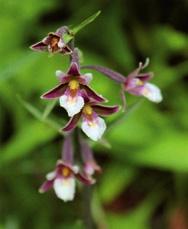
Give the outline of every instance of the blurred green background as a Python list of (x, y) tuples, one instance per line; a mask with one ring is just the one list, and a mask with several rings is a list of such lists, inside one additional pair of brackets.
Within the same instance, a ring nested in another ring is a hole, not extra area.
[[(154, 71), (155, 75), (153, 82), (160, 86), (163, 93), (164, 99), (162, 103), (157, 105), (144, 100), (117, 125), (107, 131), (105, 139), (111, 143), (112, 148), (107, 148), (99, 144), (94, 147), (95, 155), (99, 164), (103, 167), (103, 172), (93, 190), (92, 207), (93, 217), (97, 228), (102, 229), (164, 229), (188, 229), (187, 217), (188, 195), (188, 108), (187, 104), (188, 66), (188, 27), (187, 23), (188, 5), (188, 0), (138, 0), (114, 1), (106, 0), (86, 1), (82, 0), (72, 1), (48, 0), (43, 1), (33, 0), (20, 1), (16, 0), (0, 0), (0, 139), (0, 229), (32, 228), (37, 229), (69, 229), (84, 228), (83, 217), (83, 192), (82, 187), (78, 187), (75, 201), (71, 203), (64, 203), (56, 197), (53, 191), (40, 195), (37, 190), (44, 179), (45, 174), (53, 169), (54, 165), (60, 154), (62, 139), (56, 130), (34, 118), (20, 103), (17, 98), (17, 94), (42, 111), (49, 102), (38, 99), (41, 94), (58, 83), (54, 73), (56, 69), (66, 70), (68, 63), (67, 58), (59, 55), (49, 58), (47, 53), (33, 53), (28, 47), (42, 38), (50, 31), (55, 31), (60, 25), (72, 25), (77, 24), (97, 11), (102, 9), (102, 14), (91, 24), (78, 33), (76, 40), (76, 46), (80, 47), (84, 54), (84, 64), (96, 64), (108, 66), (126, 75), (137, 66), (139, 61), (144, 61), (146, 57), (150, 57), (151, 63), (147, 70)], [(92, 84), (93, 88), (108, 98), (111, 104), (120, 103), (118, 86), (100, 74), (94, 72), (94, 80)], [(67, 119), (63, 110), (57, 106), (50, 117), (56, 116), (62, 125)], [(126, 95), (129, 106), (139, 99)]]

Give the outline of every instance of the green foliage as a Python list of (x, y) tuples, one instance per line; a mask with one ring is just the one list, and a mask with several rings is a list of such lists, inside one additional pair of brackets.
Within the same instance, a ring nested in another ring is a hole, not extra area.
[[(84, 55), (84, 64), (97, 64), (111, 67), (125, 75), (136, 67), (139, 61), (144, 61), (146, 57), (150, 56), (151, 64), (148, 69), (155, 72), (155, 76), (152, 81), (161, 87), (165, 99), (159, 106), (126, 94), (127, 105), (138, 104), (129, 111), (118, 114), (122, 117), (119, 123), (115, 124), (116, 115), (108, 119), (109, 128), (103, 140), (108, 148), (100, 144), (94, 144), (94, 149), (98, 163), (103, 166), (103, 172), (95, 185), (92, 206), (94, 218), (99, 228), (119, 228), (144, 229), (151, 228), (150, 224), (153, 215), (158, 205), (163, 204), (165, 215), (160, 216), (164, 222), (169, 206), (182, 202), (187, 203), (187, 195), (175, 185), (181, 183), (181, 189), (187, 190), (188, 156), (187, 135), (188, 125), (187, 86), (188, 62), (187, 58), (188, 38), (185, 32), (177, 29), (173, 23), (162, 24), (160, 20), (156, 23), (152, 22), (154, 16), (150, 15), (151, 25), (138, 18), (130, 3), (123, 7), (120, 1), (110, 1), (107, 6), (105, 1), (96, 1), (84, 3), (80, 0), (75, 2), (71, 1), (39, 1), (33, 0), (23, 1), (1, 1), (0, 23), (1, 27), (0, 40), (1, 44), (0, 69), (0, 198), (0, 229), (19, 228), (38, 228), (42, 229), (55, 228), (83, 228), (82, 213), (82, 188), (77, 189), (77, 196), (74, 203), (65, 204), (58, 200), (52, 192), (42, 195), (38, 194), (37, 190), (44, 178), (46, 173), (52, 170), (56, 161), (60, 155), (62, 135), (57, 131), (67, 120), (62, 109), (57, 107), (55, 102), (41, 101), (39, 98), (42, 93), (56, 85), (57, 81), (54, 75), (55, 70), (59, 69), (65, 71), (68, 66), (68, 60), (58, 55), (50, 57), (45, 53), (32, 53), (28, 47), (46, 35), (48, 31), (53, 31), (60, 25), (74, 25), (98, 9), (102, 9), (102, 13), (96, 22), (82, 29), (99, 15), (100, 11), (87, 19), (72, 30), (74, 34), (81, 30), (76, 37), (75, 44), (79, 46)], [(95, 79), (92, 83), (92, 87), (109, 100), (110, 105), (117, 103), (121, 105), (120, 90), (118, 86), (98, 73), (93, 72)], [(128, 189), (137, 195), (139, 191), (144, 191), (143, 200), (136, 199), (133, 207), (128, 209), (126, 200), (121, 199), (124, 208), (118, 212), (112, 210), (119, 204), (118, 200), (124, 193), (125, 197)], [(162, 9), (156, 9), (160, 16)], [(147, 176), (152, 179), (143, 182)], [(181, 11), (176, 19), (181, 18)], [(139, 1), (135, 1), (136, 8)]]
[(65, 43), (66, 43), (73, 39), (80, 30), (81, 30), (86, 26), (92, 22), (98, 17), (101, 12), (102, 11), (98, 11), (98, 12), (91, 16), (86, 19), (79, 24), (80, 25), (75, 26), (71, 29), (70, 30), (70, 34), (65, 34), (63, 38), (64, 38)]

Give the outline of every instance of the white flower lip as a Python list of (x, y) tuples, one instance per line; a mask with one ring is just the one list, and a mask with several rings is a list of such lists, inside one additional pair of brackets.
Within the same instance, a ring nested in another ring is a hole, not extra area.
[(82, 76), (79, 77), (83, 78), (86, 82), (86, 84), (88, 84), (92, 81), (93, 77), (92, 73), (86, 73)]
[(90, 123), (86, 120), (83, 121), (81, 127), (84, 133), (90, 138), (95, 141), (97, 141), (101, 138), (103, 134), (106, 129), (106, 125), (104, 120), (102, 118), (98, 117), (94, 119), (93, 123)]
[(84, 105), (84, 100), (81, 96), (77, 96), (72, 99), (72, 97), (70, 96), (64, 95), (59, 98), (60, 104), (60, 106), (64, 108), (67, 112), (69, 117), (73, 117), (76, 114), (80, 112)]
[(61, 38), (58, 43), (58, 47), (61, 48), (62, 48), (66, 45), (65, 44), (62, 40)]
[(56, 174), (56, 172), (55, 171), (51, 171), (53, 172), (49, 172), (46, 176), (46, 179), (49, 180), (53, 180), (55, 178)]
[(163, 98), (162, 99), (162, 95), (160, 89), (155, 85), (150, 83), (146, 83), (143, 89), (142, 94), (144, 96), (151, 101), (157, 103), (161, 102)]
[(55, 74), (57, 77), (61, 77), (59, 76), (66, 74), (60, 70), (56, 70)]
[(72, 177), (66, 179), (58, 178), (55, 180), (53, 185), (54, 189), (55, 192), (58, 198), (61, 199), (66, 202), (68, 201), (72, 201), (74, 199), (75, 193), (75, 179)]

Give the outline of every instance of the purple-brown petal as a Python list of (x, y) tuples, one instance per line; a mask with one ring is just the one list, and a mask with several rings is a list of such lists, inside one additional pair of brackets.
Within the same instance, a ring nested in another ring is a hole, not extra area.
[(141, 64), (139, 67), (134, 70), (129, 74), (128, 75), (127, 77), (128, 79), (137, 77), (139, 74), (142, 68)]
[(83, 66), (80, 68), (85, 69), (92, 69), (97, 71), (105, 75), (109, 78), (117, 82), (118, 83), (123, 83), (125, 81), (125, 77), (121, 74), (117, 72), (113, 71), (113, 70), (106, 67), (100, 66), (88, 65), (90, 66)]
[[(140, 75), (140, 71), (147, 67), (149, 64), (149, 58), (146, 58), (146, 59), (145, 63), (140, 62), (138, 68), (137, 68), (131, 72), (128, 76), (128, 78), (132, 78), (139, 77), (141, 74), (142, 76), (142, 72)], [(146, 74), (153, 74), (151, 73), (143, 73)]]
[(73, 160), (73, 148), (72, 139), (72, 135), (70, 134), (68, 135), (64, 138), (64, 140), (62, 154), (62, 158), (64, 163), (68, 164), (72, 164)]
[(62, 48), (61, 49), (61, 53), (66, 54), (71, 54), (72, 53), (72, 49), (67, 45), (66, 45)]
[(38, 42), (30, 46), (31, 49), (35, 51), (46, 51), (47, 50), (47, 46), (43, 41), (39, 41), (41, 42)]
[(146, 73), (141, 73), (136, 77), (138, 78), (143, 82), (149, 81), (153, 76), (153, 72), (150, 72)]
[(91, 185), (95, 183), (95, 180), (92, 178), (85, 175), (81, 173), (77, 173), (76, 175), (75, 173), (75, 176), (78, 180), (87, 185)]
[(70, 68), (67, 73), (68, 75), (75, 76), (79, 76), (80, 75), (79, 68), (78, 64), (76, 62), (72, 62)]
[(97, 114), (99, 115), (103, 115), (107, 116), (105, 115), (110, 115), (114, 113), (118, 112), (119, 108), (118, 106), (105, 106), (97, 105), (93, 105), (92, 107)]
[(91, 99), (92, 99), (96, 102), (106, 102), (107, 100), (105, 98), (98, 94), (96, 92), (86, 85), (84, 85), (80, 86), (84, 89), (85, 89), (86, 92), (88, 97)]
[(42, 193), (46, 192), (47, 191), (52, 188), (54, 180), (48, 180), (44, 182), (39, 189), (39, 192)]
[(43, 99), (52, 99), (57, 98), (63, 95), (67, 87), (67, 84), (59, 84), (59, 85), (52, 89), (47, 92), (40, 97)]
[(65, 131), (69, 131), (73, 130), (76, 126), (81, 116), (81, 112), (77, 114), (72, 117), (65, 126), (62, 130)]

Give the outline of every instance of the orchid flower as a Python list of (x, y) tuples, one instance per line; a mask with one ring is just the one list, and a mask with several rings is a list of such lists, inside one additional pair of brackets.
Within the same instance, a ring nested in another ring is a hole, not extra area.
[(100, 140), (104, 132), (106, 129), (106, 124), (103, 118), (100, 117), (100, 115), (103, 116), (109, 115), (117, 112), (118, 110), (118, 106), (106, 106), (98, 105), (97, 103), (93, 102), (87, 101), (84, 106), (79, 113), (73, 116), (66, 125), (63, 129), (63, 131), (68, 131), (73, 130), (76, 126), (81, 117), (82, 117), (82, 121), (81, 128), (84, 133), (90, 138), (95, 141)]
[(160, 89), (156, 85), (147, 82), (153, 77), (153, 73), (152, 72), (144, 73), (140, 73), (140, 71), (146, 67), (146, 64), (142, 65), (144, 64), (140, 63), (138, 68), (136, 69), (127, 76), (127, 78), (125, 78), (124, 86), (124, 90), (134, 95), (139, 96), (143, 96), (150, 100), (150, 101), (158, 103), (162, 101), (162, 95)]
[(88, 66), (83, 66), (80, 68), (87, 69), (92, 69), (97, 71), (105, 75), (109, 78), (122, 85), (123, 85), (123, 89), (124, 91), (137, 96), (143, 96), (150, 100), (150, 101), (158, 103), (162, 101), (162, 97), (161, 90), (155, 84), (149, 83), (148, 82), (153, 76), (152, 72), (145, 73), (141, 73), (139, 72), (149, 65), (149, 59), (146, 59), (146, 63), (145, 64), (141, 63), (139, 63), (139, 67), (132, 72), (126, 77), (123, 75), (106, 67), (100, 66), (96, 66), (92, 65)]
[(65, 163), (61, 160), (60, 159), (57, 163), (55, 170), (47, 174), (46, 179), (47, 179), (42, 185), (39, 190), (40, 193), (43, 193), (47, 191), (53, 187), (54, 190), (58, 198), (59, 198), (65, 201), (70, 201), (74, 199), (75, 193), (76, 179), (87, 185), (93, 184), (95, 182), (79, 172), (79, 167), (77, 166), (70, 165)]
[(40, 41), (36, 43), (29, 47), (33, 50), (36, 51), (47, 51), (51, 53), (59, 53), (68, 54), (72, 53), (72, 51), (68, 45), (63, 41), (63, 35), (69, 33), (68, 28), (69, 27), (63, 26), (56, 30), (56, 32), (51, 32), (44, 38)]
[(73, 165), (73, 153), (72, 140), (70, 135), (69, 135), (65, 138), (64, 142), (62, 154), (62, 159), (57, 161), (56, 167), (55, 170), (47, 174), (46, 179), (47, 179), (42, 185), (39, 190), (40, 193), (43, 193), (47, 191), (51, 188), (53, 188), (58, 198), (59, 198), (65, 201), (70, 201), (74, 199), (76, 186), (76, 179), (87, 185), (92, 185), (95, 181), (91, 178), (87, 176), (79, 171), (79, 167), (75, 165)]
[(81, 75), (80, 73), (78, 64), (76, 62), (72, 62), (70, 68), (67, 73), (63, 73), (62, 71), (56, 71), (56, 75), (59, 79), (60, 80), (60, 84), (54, 88), (42, 95), (41, 98), (46, 99), (50, 99), (59, 98), (60, 104), (67, 112), (69, 117), (71, 117), (80, 112), (84, 105), (84, 100), (82, 91), (85, 91), (87, 95), (90, 99), (91, 100), (98, 102), (103, 102), (106, 100), (101, 96), (99, 95), (88, 86), (89, 83), (92, 79), (92, 74), (88, 73)]

